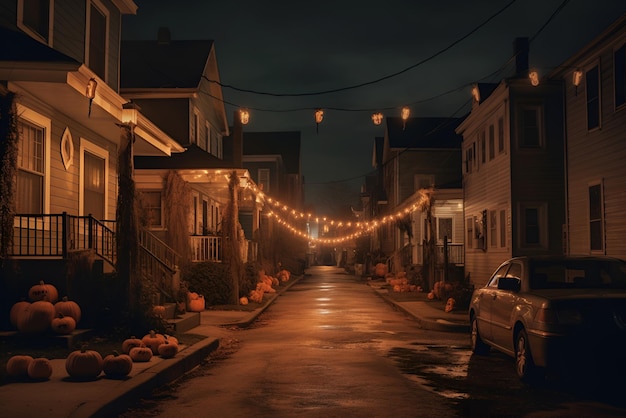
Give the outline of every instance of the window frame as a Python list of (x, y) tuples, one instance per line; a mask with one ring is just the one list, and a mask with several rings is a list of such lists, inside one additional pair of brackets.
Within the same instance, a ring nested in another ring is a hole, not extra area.
[[(85, 63), (90, 69), (106, 82), (109, 77), (108, 67), (110, 50), (110, 25), (111, 19), (110, 12), (100, 0), (86, 0), (85, 43)], [(103, 67), (104, 74), (98, 74), (91, 66), (91, 37), (92, 33), (91, 28), (91, 7), (92, 5), (105, 17), (105, 28), (104, 39), (105, 43), (104, 48), (104, 69)]]
[[(54, 0), (48, 0), (49, 7), (48, 16), (48, 32), (47, 36), (44, 36), (35, 29), (30, 27), (28, 24), (24, 23), (24, 14), (25, 2), (29, 0), (17, 0), (17, 27), (35, 39), (49, 46), (53, 47), (54, 19)], [(47, 0), (41, 0), (41, 3), (45, 3)]]
[[(519, 149), (525, 149), (529, 150), (542, 148), (544, 145), (544, 109), (543, 104), (537, 103), (521, 103), (517, 109), (517, 118), (518, 127), (517, 131), (518, 135), (518, 139), (517, 143)], [(525, 111), (534, 111), (535, 115), (536, 125), (533, 127), (536, 129), (537, 143), (530, 144), (528, 141), (529, 136), (525, 133), (533, 126), (526, 124), (526, 118), (524, 116)]]
[[(606, 234), (604, 196), (603, 180), (596, 180), (598, 181), (589, 182), (587, 186), (587, 211), (589, 248), (590, 254), (604, 254), (606, 249)], [(592, 218), (591, 188), (599, 187), (599, 203), (598, 207), (600, 218)], [(597, 222), (600, 226), (600, 240), (601, 248), (593, 248), (593, 231), (592, 224)]]
[[(533, 249), (547, 249), (548, 245), (548, 208), (546, 202), (520, 202), (518, 206), (518, 222), (519, 240), (518, 244), (520, 248)], [(528, 242), (528, 229), (529, 225), (527, 223), (526, 211), (532, 209), (537, 210), (537, 236), (538, 242)]]
[[(625, 43), (615, 49), (613, 53), (613, 77), (614, 87), (613, 91), (614, 95), (614, 102), (615, 110), (621, 109), (626, 107), (626, 43)], [(619, 63), (620, 68), (617, 67)]]
[(79, 216), (85, 216), (89, 214), (84, 213), (84, 200), (85, 196), (84, 187), (84, 172), (85, 164), (84, 159), (85, 151), (104, 160), (104, 198), (103, 219), (108, 219), (109, 209), (109, 168), (110, 158), (108, 150), (90, 141), (83, 137), (80, 138), (79, 157), (79, 188), (78, 192), (79, 196)]
[[(585, 98), (586, 102), (585, 107), (586, 111), (587, 131), (593, 131), (601, 128), (602, 123), (601, 112), (601, 81), (600, 64), (598, 62), (585, 71)], [(591, 127), (590, 113), (590, 109), (593, 105), (594, 112), (597, 113), (597, 125)], [(590, 97), (590, 86), (595, 84), (597, 91), (597, 95)], [(595, 71), (596, 77), (591, 84), (590, 82), (590, 77)], [(592, 103), (596, 103), (595, 107)]]
[[(162, 189), (154, 188), (148, 188), (146, 189), (139, 189), (138, 192), (143, 196), (148, 193), (156, 194), (157, 192), (159, 195), (159, 202), (160, 204), (159, 209), (160, 217), (159, 224), (151, 224), (149, 218), (147, 221), (147, 229), (152, 230), (165, 230), (166, 228), (165, 224), (164, 209), (164, 192)], [(149, 211), (154, 207), (145, 205), (147, 200), (143, 199), (143, 210), (149, 213)]]
[[(261, 190), (265, 193), (270, 193), (271, 183), (271, 170), (268, 168), (258, 168), (257, 171), (257, 175), (258, 185), (261, 186)], [(261, 177), (265, 175), (267, 175), (267, 179), (264, 181)]]

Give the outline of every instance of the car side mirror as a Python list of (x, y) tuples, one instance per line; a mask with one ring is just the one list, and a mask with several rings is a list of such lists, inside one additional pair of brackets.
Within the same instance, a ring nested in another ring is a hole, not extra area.
[(511, 277), (501, 277), (498, 281), (498, 289), (504, 290), (508, 290), (516, 292), (519, 292), (521, 287), (521, 283), (520, 279)]

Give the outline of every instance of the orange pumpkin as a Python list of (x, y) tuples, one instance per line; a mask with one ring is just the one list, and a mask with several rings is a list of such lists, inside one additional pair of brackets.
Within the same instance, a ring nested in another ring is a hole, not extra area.
[(159, 305), (155, 305), (157, 306), (154, 306), (152, 311), (154, 316), (161, 318), (164, 318), (165, 316), (166, 309), (165, 306)]
[(179, 344), (179, 342), (177, 338), (173, 336), (166, 334), (164, 334), (164, 338), (165, 342), (173, 343), (175, 344)]
[(141, 339), (136, 338), (135, 336), (131, 336), (131, 337), (127, 339), (122, 342), (122, 352), (126, 354), (129, 354), (130, 350), (134, 347), (138, 347), (142, 345), (143, 344)]
[(205, 300), (203, 295), (198, 295), (197, 299), (191, 299), (189, 302), (188, 310), (194, 312), (201, 312), (205, 310)]
[(54, 332), (58, 334), (65, 335), (71, 334), (76, 328), (76, 323), (75, 319), (70, 316), (64, 316), (63, 314), (59, 314), (54, 318), (52, 319), (51, 323), (51, 327)]
[(58, 301), (58, 292), (55, 286), (50, 284), (46, 284), (42, 279), (39, 283), (33, 286), (29, 289), (28, 295), (31, 301), (47, 300), (53, 304)]
[(92, 350), (88, 350), (86, 345), (83, 345), (80, 350), (76, 350), (70, 353), (67, 358), (65, 364), (66, 370), (70, 377), (81, 379), (95, 379), (102, 372), (103, 360), (100, 354), (96, 351)]
[(66, 295), (62, 300), (55, 303), (55, 311), (57, 315), (61, 314), (64, 316), (73, 318), (77, 324), (80, 320), (82, 314), (80, 306), (74, 301), (69, 300)]
[(249, 302), (247, 297), (245, 296), (244, 296), (239, 299), (239, 303), (242, 305), (248, 305)]
[(39, 333), (50, 329), (51, 323), (55, 315), (54, 305), (47, 301), (41, 300), (39, 301), (35, 301), (25, 308), (17, 318), (17, 327), (20, 332), (29, 333)]
[(163, 344), (159, 345), (158, 350), (158, 354), (163, 358), (171, 358), (175, 356), (178, 352), (178, 344), (172, 342), (168, 342), (167, 339)]
[(28, 306), (30, 306), (30, 302), (26, 301), (20, 301), (12, 305), (10, 312), (10, 321), (13, 326), (17, 328), (18, 317), (20, 317)]
[(29, 364), (27, 373), (29, 378), (36, 380), (45, 380), (49, 379), (52, 374), (52, 365), (50, 361), (46, 358), (34, 358)]
[(143, 344), (140, 346), (131, 348), (129, 355), (134, 362), (149, 362), (154, 354), (151, 349)]
[(161, 334), (156, 333), (153, 329), (149, 333), (142, 338), (142, 342), (145, 346), (149, 347), (154, 355), (158, 354), (158, 346), (165, 342), (165, 337)]
[(116, 350), (112, 353), (104, 357), (103, 362), (103, 372), (109, 377), (115, 378), (119, 378), (127, 376), (131, 372), (133, 365), (133, 361), (129, 355), (125, 354), (119, 354)]
[(28, 367), (33, 360), (33, 357), (28, 355), (14, 355), (8, 359), (6, 366), (6, 370), (7, 376), (17, 378), (22, 378), (28, 376)]

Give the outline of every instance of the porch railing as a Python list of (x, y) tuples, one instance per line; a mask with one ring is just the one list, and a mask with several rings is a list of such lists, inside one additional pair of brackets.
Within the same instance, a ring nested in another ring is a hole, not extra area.
[[(222, 238), (219, 236), (197, 236), (190, 236), (191, 248), (191, 262), (223, 262), (222, 245)], [(245, 262), (252, 261), (256, 261), (257, 257), (258, 243), (254, 241), (245, 240), (240, 248), (242, 261)]]
[(179, 280), (180, 280), (178, 267), (179, 263), (179, 255), (163, 241), (158, 238), (148, 230), (141, 229), (139, 235), (140, 248), (138, 256), (139, 260), (139, 265), (142, 273), (145, 277), (150, 278), (160, 294), (158, 299), (153, 302), (159, 304), (176, 300), (176, 292), (180, 285)]
[(19, 214), (15, 216), (14, 221), (13, 247), (11, 256), (59, 257), (67, 258), (71, 251), (93, 250), (95, 254), (114, 266), (116, 261), (115, 232), (104, 224), (110, 221), (101, 221), (89, 215), (85, 216), (70, 215), (65, 212), (61, 214)]

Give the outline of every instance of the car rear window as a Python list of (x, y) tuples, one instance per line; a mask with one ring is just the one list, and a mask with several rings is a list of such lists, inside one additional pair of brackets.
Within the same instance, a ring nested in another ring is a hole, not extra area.
[(535, 289), (585, 288), (589, 289), (598, 288), (626, 288), (626, 263), (618, 261), (585, 259), (583, 260), (535, 260), (530, 266), (530, 288)]

